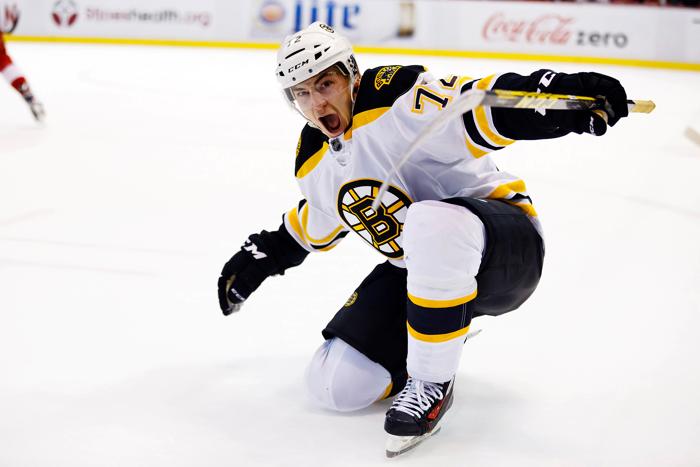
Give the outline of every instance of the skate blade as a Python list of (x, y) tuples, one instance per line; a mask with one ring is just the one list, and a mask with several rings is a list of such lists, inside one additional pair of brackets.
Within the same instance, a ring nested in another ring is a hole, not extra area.
[(388, 458), (392, 458), (404, 453), (414, 448), (433, 435), (438, 433), (442, 427), (437, 427), (432, 431), (421, 436), (399, 436), (389, 435), (386, 445), (386, 455)]

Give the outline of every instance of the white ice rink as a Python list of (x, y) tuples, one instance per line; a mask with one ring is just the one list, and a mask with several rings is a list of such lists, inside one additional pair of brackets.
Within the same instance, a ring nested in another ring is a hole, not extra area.
[(383, 415), (387, 402), (352, 415), (339, 415), (312, 408), (306, 401), (301, 385), (305, 364), (322, 339), (320, 331), (380, 257), (355, 235), (329, 253), (313, 255), (300, 267), (264, 283), (239, 314), (224, 318), (217, 307), (216, 281), (222, 265), (251, 232), (278, 227), (282, 214), (300, 199), (293, 174), (295, 145), (303, 122), (282, 101), (274, 76), (274, 51), (32, 44), (13, 42), (7, 48), (47, 108), (47, 125), (36, 126), (23, 102), (10, 87), (0, 82), (0, 467), (369, 466), (394, 464), (405, 466), (629, 467), (700, 466), (700, 148), (682, 137), (686, 124), (700, 113), (700, 73), (614, 67), (359, 54), (360, 66), (424, 63), (438, 76), (454, 72), (476, 77), (505, 70), (528, 73), (544, 66), (563, 71), (594, 70), (619, 77), (631, 97), (655, 99), (658, 107), (652, 115), (631, 115), (602, 138), (572, 135), (559, 140), (517, 143), (497, 155), (500, 167), (525, 179), (546, 230), (547, 248), (544, 275), (534, 296), (519, 310), (499, 318), (478, 318), (472, 326), (485, 331), (465, 348), (456, 386), (456, 401), (440, 434), (409, 454), (393, 460), (384, 459)]

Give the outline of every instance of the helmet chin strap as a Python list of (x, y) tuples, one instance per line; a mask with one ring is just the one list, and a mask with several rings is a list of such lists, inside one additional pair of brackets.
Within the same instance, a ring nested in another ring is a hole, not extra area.
[[(352, 116), (354, 111), (354, 107), (356, 99), (355, 90), (356, 82), (362, 77), (360, 76), (356, 76), (358, 77), (353, 77), (353, 79), (349, 81), (349, 89), (351, 100), (351, 112), (350, 114), (352, 118)], [(359, 91), (359, 82), (357, 85)]]
[[(352, 126), (352, 122), (354, 114), (354, 107), (356, 100), (356, 93), (355, 88), (357, 82), (357, 88), (359, 91), (359, 82), (361, 79), (361, 75), (358, 74), (357, 76), (353, 76), (353, 78), (349, 80), (349, 90), (351, 99), (349, 124), (348, 128)], [(344, 131), (348, 130), (346, 128)]]

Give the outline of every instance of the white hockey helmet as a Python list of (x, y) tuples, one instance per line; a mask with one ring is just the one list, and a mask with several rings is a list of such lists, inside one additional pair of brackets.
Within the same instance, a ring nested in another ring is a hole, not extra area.
[(353, 52), (351, 43), (344, 37), (336, 33), (332, 27), (320, 22), (315, 22), (303, 30), (286, 37), (279, 48), (277, 56), (277, 78), (283, 90), (289, 104), (294, 107), (294, 98), (290, 88), (318, 74), (334, 65), (338, 65), (343, 73), (348, 76), (351, 90), (359, 71)]

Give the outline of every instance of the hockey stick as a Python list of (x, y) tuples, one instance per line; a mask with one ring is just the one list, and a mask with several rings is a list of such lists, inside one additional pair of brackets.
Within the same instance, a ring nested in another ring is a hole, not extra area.
[[(451, 105), (447, 107), (421, 131), (408, 148), (403, 156), (387, 175), (371, 207), (376, 212), (383, 196), (388, 188), (390, 182), (399, 170), (423, 142), (446, 122), (457, 115), (461, 115), (479, 106), (526, 109), (579, 110), (590, 110), (603, 112), (609, 105), (604, 97), (591, 97), (531, 92), (500, 90), (486, 90), (470, 89), (459, 96)], [(655, 106), (654, 102), (649, 100), (628, 100), (628, 111), (634, 113), (649, 113), (654, 110)]]
[[(609, 105), (604, 97), (591, 97), (517, 91), (499, 90), (490, 91), (480, 91), (485, 94), (483, 100), (478, 105), (497, 107), (532, 109), (575, 110), (605, 110)], [(654, 102), (649, 100), (627, 100), (628, 111), (632, 113), (649, 113), (654, 110), (655, 106)]]

